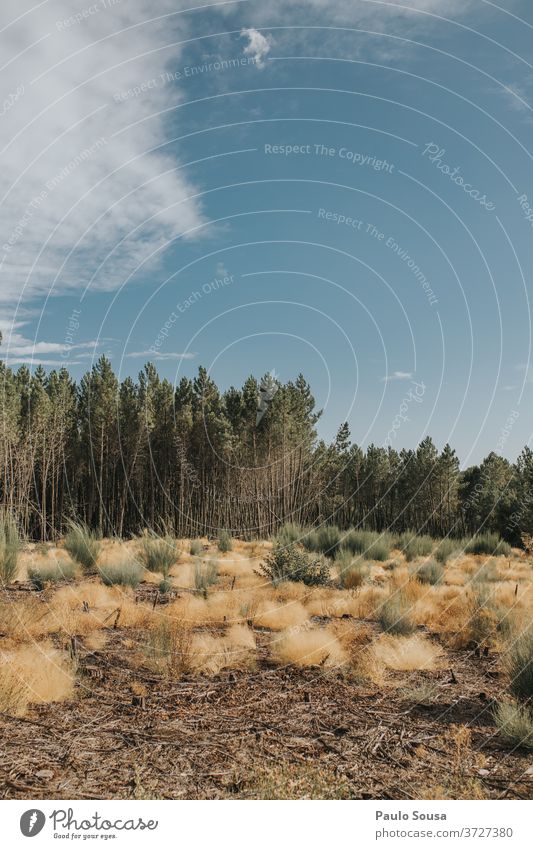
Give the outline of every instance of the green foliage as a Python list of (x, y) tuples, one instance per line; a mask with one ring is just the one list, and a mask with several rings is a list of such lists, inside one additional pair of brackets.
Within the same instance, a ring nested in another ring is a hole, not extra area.
[(528, 706), (513, 702), (502, 702), (497, 704), (494, 714), (495, 721), (500, 733), (504, 740), (514, 748), (518, 748), (533, 749), (533, 712)]
[(172, 567), (178, 559), (180, 552), (175, 539), (170, 536), (159, 537), (153, 534), (145, 534), (140, 540), (138, 556), (144, 567), (149, 571), (162, 574), (165, 579), (168, 578), (169, 572)]
[(119, 564), (107, 565), (99, 569), (100, 576), (103, 583), (107, 585), (117, 585), (128, 586), (134, 588), (138, 586), (143, 574), (143, 567), (137, 562), (130, 560)]
[(358, 554), (362, 555), (369, 560), (384, 561), (389, 559), (392, 539), (389, 533), (379, 533), (368, 531), (351, 529), (342, 539), (342, 548), (354, 554)]
[(504, 555), (508, 556), (511, 552), (511, 546), (506, 542), (500, 539), (497, 533), (486, 533), (475, 535), (466, 545), (464, 553), (478, 555), (491, 555), (495, 556)]
[(289, 581), (302, 582), (309, 586), (326, 585), (330, 579), (329, 565), (326, 559), (308, 554), (293, 543), (284, 546), (277, 543), (259, 568), (260, 574), (267, 578), (276, 586), (283, 581)]
[(158, 588), (160, 593), (165, 594), (171, 591), (173, 587), (172, 582), (167, 578), (165, 578), (159, 583)]
[(192, 556), (196, 556), (200, 555), (203, 551), (203, 545), (200, 539), (192, 539), (190, 545), (190, 553)]
[(280, 529), (275, 539), (281, 544), (286, 545), (295, 542), (300, 542), (305, 533), (299, 524), (291, 522), (286, 522)]
[(504, 656), (503, 662), (510, 679), (509, 687), (512, 693), (520, 698), (529, 699), (533, 698), (533, 629), (529, 629), (516, 638), (512, 640)]
[(400, 547), (403, 551), (408, 562), (410, 562), (418, 557), (427, 556), (431, 554), (434, 545), (434, 541), (429, 535), (416, 535), (410, 531), (401, 536)]
[(303, 539), (303, 544), (308, 550), (322, 553), (333, 559), (340, 547), (341, 541), (341, 533), (338, 527), (334, 525), (323, 525), (316, 529)]
[(441, 563), (439, 563), (434, 560), (427, 560), (417, 569), (416, 576), (419, 582), (424, 584), (435, 585), (442, 583), (445, 571)]
[(207, 564), (196, 561), (194, 575), (195, 587), (198, 592), (202, 592), (206, 596), (209, 588), (218, 582), (218, 568), (216, 562), (208, 562)]
[(231, 551), (233, 547), (233, 543), (232, 538), (230, 534), (227, 530), (222, 530), (219, 535), (218, 542), (218, 550), (224, 553)]
[(73, 560), (78, 563), (87, 574), (94, 572), (101, 549), (101, 543), (94, 532), (82, 523), (69, 522), (69, 530), (65, 539), (65, 549)]
[(18, 561), (21, 545), (17, 526), (12, 516), (5, 511), (0, 514), (0, 584), (8, 584), (15, 579), (17, 573)]
[(378, 620), (383, 631), (394, 635), (403, 636), (407, 636), (411, 634), (416, 630), (417, 626), (410, 613), (410, 606), (406, 599), (398, 592), (390, 596), (380, 607)]
[(72, 580), (75, 576), (75, 566), (71, 563), (53, 563), (35, 567), (28, 568), (28, 575), (29, 579), (38, 590), (42, 590), (47, 583), (57, 583), (64, 581)]
[(435, 559), (440, 563), (445, 564), (448, 560), (451, 557), (460, 550), (460, 543), (456, 540), (446, 538), (439, 542), (434, 552)]

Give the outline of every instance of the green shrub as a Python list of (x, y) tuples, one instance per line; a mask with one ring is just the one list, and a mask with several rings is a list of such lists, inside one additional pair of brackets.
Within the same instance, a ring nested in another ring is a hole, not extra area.
[(134, 561), (126, 561), (119, 564), (107, 565), (99, 569), (100, 576), (103, 583), (107, 585), (121, 585), (136, 588), (140, 582), (143, 572), (143, 567)]
[(175, 563), (179, 556), (180, 552), (175, 539), (170, 536), (159, 537), (153, 534), (145, 534), (140, 540), (138, 556), (144, 567), (149, 571), (161, 574), (167, 579), (171, 568)]
[(209, 587), (217, 583), (218, 579), (218, 572), (217, 563), (211, 562), (205, 564), (198, 562), (195, 565), (194, 578), (196, 591), (203, 593), (206, 596)]
[(323, 525), (314, 531), (314, 538), (316, 547), (314, 550), (322, 553), (333, 559), (340, 547), (341, 541), (341, 533), (338, 527), (334, 525)]
[(43, 565), (39, 567), (32, 567), (28, 568), (28, 575), (29, 579), (38, 590), (42, 590), (47, 583), (56, 583), (67, 580), (72, 580), (75, 576), (75, 566), (71, 563), (50, 563), (52, 564)]
[(434, 553), (435, 559), (440, 563), (445, 564), (448, 560), (451, 557), (458, 551), (459, 545), (457, 540), (446, 538), (439, 542)]
[(520, 747), (522, 748), (533, 749), (533, 713), (528, 706), (519, 704), (514, 702), (504, 702), (498, 704), (494, 712), (495, 721), (501, 735), (513, 748)]
[(232, 550), (233, 546), (233, 542), (230, 533), (226, 530), (222, 530), (219, 535), (218, 542), (218, 550), (224, 553)]
[(408, 533), (408, 538), (406, 538), (403, 544), (403, 550), (407, 561), (410, 562), (418, 557), (427, 556), (432, 552), (434, 545), (434, 541), (429, 535), (421, 535), (419, 536)]
[(313, 529), (305, 533), (301, 540), (301, 543), (306, 550), (310, 552), (319, 552), (320, 548), (319, 539), (317, 531)]
[(17, 573), (18, 561), (21, 545), (17, 526), (12, 516), (5, 512), (0, 514), (0, 584), (8, 584), (15, 579)]
[(200, 555), (203, 551), (203, 545), (200, 539), (195, 539), (191, 540), (190, 547), (190, 553), (192, 556), (196, 556)]
[(394, 635), (405, 636), (412, 634), (416, 630), (417, 626), (411, 615), (408, 602), (404, 599), (400, 593), (395, 593), (384, 602), (379, 611), (379, 622), (382, 629), (386, 632)]
[(275, 539), (282, 544), (289, 544), (293, 542), (299, 542), (304, 535), (304, 532), (300, 525), (290, 522), (286, 522), (280, 529)]
[(342, 539), (342, 549), (352, 553), (363, 555), (367, 560), (386, 561), (390, 555), (391, 544), (392, 540), (391, 535), (387, 533), (379, 533), (371, 531), (357, 530), (352, 530)]
[(498, 561), (490, 560), (486, 560), (472, 576), (472, 584), (492, 583), (496, 583), (503, 580), (498, 567)]
[(492, 555), (497, 556), (504, 555), (508, 556), (511, 552), (511, 546), (506, 542), (500, 539), (498, 535), (494, 533), (484, 533), (472, 537), (467, 543), (465, 547), (465, 553), (477, 555)]
[(510, 689), (513, 694), (521, 698), (530, 699), (533, 695), (533, 629), (530, 629), (512, 641), (504, 656), (503, 662), (506, 670), (510, 678)]
[(164, 578), (158, 585), (158, 589), (160, 593), (165, 594), (171, 591), (173, 587), (172, 582), (168, 578)]
[(418, 581), (424, 584), (435, 585), (442, 583), (445, 572), (444, 568), (441, 563), (439, 563), (433, 560), (427, 560), (417, 569), (416, 576)]
[(69, 522), (69, 530), (65, 539), (65, 549), (73, 560), (78, 563), (86, 573), (92, 573), (95, 569), (101, 549), (101, 543), (96, 534), (87, 527), (81, 523)]
[(275, 586), (284, 581), (302, 582), (309, 586), (325, 585), (329, 582), (330, 574), (328, 562), (323, 558), (310, 555), (300, 549), (293, 543), (284, 546), (277, 543), (259, 568), (260, 574), (269, 579)]

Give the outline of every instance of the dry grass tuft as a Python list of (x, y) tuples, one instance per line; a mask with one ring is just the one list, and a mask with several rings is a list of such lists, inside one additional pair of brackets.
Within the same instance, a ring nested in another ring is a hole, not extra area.
[(5, 705), (6, 713), (11, 711), (20, 716), (26, 712), (29, 703), (44, 703), (62, 701), (72, 696), (74, 684), (74, 669), (67, 656), (55, 649), (52, 645), (45, 643), (38, 645), (27, 646), (1, 654), (2, 668), (0, 680), (0, 704)]
[(339, 667), (347, 665), (349, 658), (346, 652), (332, 630), (324, 629), (288, 631), (272, 642), (272, 652), (274, 657), (278, 662), (303, 667), (315, 666), (328, 667)]
[(389, 669), (401, 671), (432, 670), (436, 668), (442, 653), (441, 648), (418, 635), (405, 637), (397, 636), (383, 635), (371, 646), (371, 651), (376, 659)]

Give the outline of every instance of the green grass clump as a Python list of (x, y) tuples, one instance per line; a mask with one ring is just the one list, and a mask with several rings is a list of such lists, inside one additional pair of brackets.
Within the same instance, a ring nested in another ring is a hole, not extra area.
[(138, 556), (145, 569), (152, 572), (162, 574), (165, 579), (168, 578), (169, 572), (172, 567), (178, 559), (180, 552), (175, 539), (169, 536), (160, 537), (154, 534), (145, 534), (140, 540)]
[(416, 573), (416, 577), (418, 581), (424, 584), (435, 585), (442, 583), (445, 571), (443, 565), (433, 560), (426, 560), (418, 569)]
[(21, 545), (17, 526), (12, 516), (4, 512), (0, 514), (0, 583), (6, 585), (13, 581), (17, 573), (18, 561)]
[(414, 535), (410, 532), (407, 532), (404, 536), (403, 534), (402, 549), (408, 562), (410, 562), (418, 557), (427, 556), (431, 554), (434, 546), (434, 541), (429, 535)]
[(509, 687), (512, 693), (520, 698), (529, 699), (533, 697), (533, 629), (524, 632), (511, 642), (504, 656), (503, 662), (510, 679)]
[(528, 706), (519, 704), (514, 702), (502, 702), (497, 705), (494, 714), (495, 721), (502, 737), (508, 743), (514, 748), (518, 748), (533, 749), (533, 713)]
[(439, 542), (434, 552), (435, 559), (440, 563), (445, 564), (451, 556), (452, 557), (460, 548), (460, 543), (456, 540), (446, 538)]
[(230, 533), (226, 530), (222, 530), (219, 535), (218, 542), (218, 550), (224, 553), (231, 551), (233, 547), (233, 542)]
[(62, 581), (71, 580), (75, 577), (75, 567), (73, 563), (50, 563), (52, 564), (43, 565), (39, 567), (32, 567), (28, 568), (28, 575), (29, 579), (38, 590), (42, 590), (47, 583), (57, 583)]
[(190, 543), (190, 555), (196, 556), (200, 555), (203, 551), (203, 545), (200, 539), (193, 539)]
[(304, 535), (304, 531), (299, 524), (291, 522), (286, 522), (280, 529), (275, 539), (282, 544), (288, 544), (300, 541)]
[(338, 527), (334, 525), (323, 525), (315, 530), (313, 534), (313, 543), (315, 547), (312, 550), (322, 553), (333, 559), (340, 547), (341, 543), (341, 533)]
[(289, 581), (302, 582), (309, 586), (326, 585), (330, 579), (329, 562), (324, 558), (311, 555), (302, 550), (293, 543), (281, 546), (278, 542), (259, 568), (260, 574), (267, 578), (276, 586), (283, 581)]
[(196, 590), (207, 596), (207, 592), (210, 587), (217, 583), (218, 579), (218, 570), (216, 562), (210, 562), (206, 564), (199, 562), (195, 564), (194, 578)]
[(391, 543), (392, 542), (390, 534), (377, 532), (353, 529), (346, 534), (342, 540), (342, 549), (350, 552), (353, 554), (363, 555), (367, 560), (374, 560), (382, 562), (388, 559), (390, 555)]
[(378, 620), (383, 631), (394, 635), (403, 636), (407, 636), (411, 634), (416, 630), (417, 626), (410, 613), (409, 604), (398, 592), (387, 599), (380, 608)]
[(65, 541), (65, 549), (72, 559), (80, 565), (86, 574), (94, 573), (101, 549), (101, 543), (96, 534), (85, 525), (81, 523), (74, 522), (70, 522), (68, 532)]
[(508, 556), (511, 552), (511, 546), (494, 533), (484, 533), (472, 537), (465, 547), (465, 553), (477, 555), (492, 555), (497, 556), (504, 555)]
[(165, 594), (171, 591), (173, 587), (172, 582), (167, 578), (165, 578), (159, 583), (158, 588), (160, 593)]
[(141, 580), (143, 572), (143, 567), (134, 561), (125, 561), (119, 564), (108, 565), (99, 569), (100, 576), (103, 583), (108, 586), (115, 585), (130, 586), (128, 587), (136, 588)]

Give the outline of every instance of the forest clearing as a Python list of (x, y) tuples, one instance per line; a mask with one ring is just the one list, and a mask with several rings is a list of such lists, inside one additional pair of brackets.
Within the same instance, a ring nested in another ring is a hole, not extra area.
[(3, 798), (142, 798), (517, 799), (530, 797), (533, 774), (530, 757), (533, 746), (533, 636), (529, 628), (533, 606), (533, 568), (529, 555), (485, 534), (469, 541), (339, 530), (329, 525), (315, 530), (286, 525), (269, 541), (241, 541), (223, 532), (218, 539), (179, 539), (146, 534), (130, 540), (99, 540), (82, 525), (74, 525), (59, 544), (14, 544), (5, 521), (2, 542), (3, 587), (0, 591), (0, 732), (4, 741), (0, 769)]

